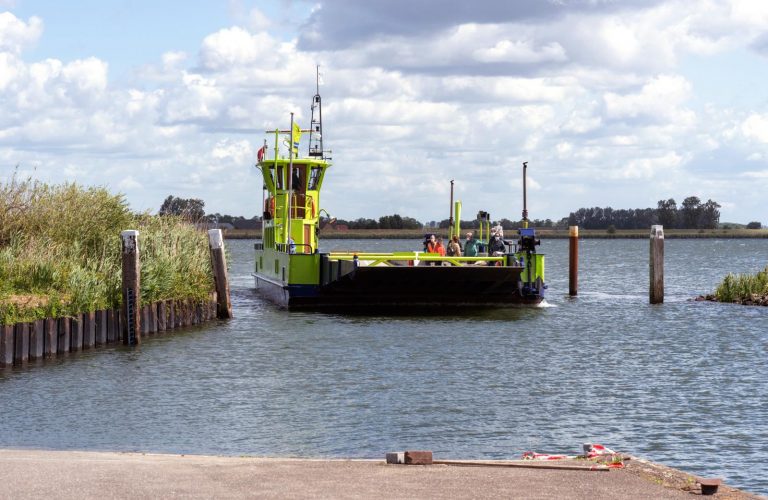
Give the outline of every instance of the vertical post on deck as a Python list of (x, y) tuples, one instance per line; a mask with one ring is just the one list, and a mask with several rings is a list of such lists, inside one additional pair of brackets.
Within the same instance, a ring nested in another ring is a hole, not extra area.
[(658, 304), (663, 303), (664, 299), (664, 234), (662, 225), (653, 225), (651, 228), (650, 241), (650, 292), (649, 296), (651, 304)]
[(122, 306), (121, 311), (123, 332), (122, 336), (124, 345), (136, 345), (141, 343), (140, 296), (140, 267), (138, 231), (134, 230), (121, 231), (122, 247)]
[(231, 305), (227, 271), (225, 258), (222, 231), (219, 229), (213, 229), (208, 231), (212, 265), (216, 290), (218, 299), (217, 304), (217, 317), (221, 319), (229, 319), (233, 317)]
[(578, 226), (569, 226), (569, 296), (576, 296), (578, 292), (578, 247), (579, 241)]

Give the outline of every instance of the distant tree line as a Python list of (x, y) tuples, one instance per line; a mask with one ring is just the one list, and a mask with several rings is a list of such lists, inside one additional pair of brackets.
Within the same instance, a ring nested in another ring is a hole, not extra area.
[(715, 229), (719, 226), (721, 205), (710, 199), (702, 203), (698, 197), (691, 196), (684, 199), (679, 207), (674, 199), (659, 200), (656, 208), (626, 209), (619, 209), (615, 210), (610, 207), (581, 208), (571, 213), (567, 219), (567, 225), (577, 225), (585, 229), (642, 229), (654, 224), (660, 224), (667, 228), (692, 229)]
[(350, 229), (421, 229), (424, 225), (415, 219), (410, 217), (395, 214), (379, 217), (378, 220), (367, 218), (360, 218), (352, 220), (337, 219), (335, 225), (345, 225)]
[[(522, 220), (516, 221), (510, 220), (506, 218), (498, 219), (498, 223), (506, 230), (516, 229), (522, 227)], [(537, 219), (529, 220), (529, 225), (541, 228), (550, 228), (555, 227), (556, 224), (550, 219), (543, 220)], [(480, 221), (476, 219), (474, 220), (462, 220), (459, 226), (463, 229), (478, 229), (480, 226)], [(449, 219), (444, 219), (438, 222), (430, 221), (426, 227), (446, 229), (450, 226)], [(493, 225), (497, 225), (495, 221)]]
[[(697, 196), (691, 196), (684, 199), (679, 207), (673, 198), (658, 201), (656, 208), (616, 209), (609, 207), (580, 208), (559, 221), (534, 219), (528, 222), (534, 227), (549, 228), (576, 225), (585, 229), (643, 229), (655, 224), (660, 224), (667, 228), (694, 229), (714, 229), (719, 226), (721, 205), (710, 199), (703, 203)], [(206, 215), (203, 200), (194, 198), (185, 199), (169, 195), (160, 207), (159, 214), (182, 216), (193, 222), (230, 223), (236, 227), (253, 225), (262, 220), (259, 215), (249, 218), (216, 213)], [(424, 223), (410, 217), (394, 214), (383, 216), (376, 219), (362, 217), (352, 220), (337, 219), (334, 225), (345, 225), (350, 229), (420, 229), (424, 228), (445, 229), (449, 227), (449, 219)], [(507, 230), (522, 227), (522, 221), (502, 218), (497, 221)], [(481, 223), (477, 220), (461, 220), (462, 229), (477, 229)], [(759, 222), (751, 222), (746, 225), (747, 229), (760, 229), (763, 225)]]

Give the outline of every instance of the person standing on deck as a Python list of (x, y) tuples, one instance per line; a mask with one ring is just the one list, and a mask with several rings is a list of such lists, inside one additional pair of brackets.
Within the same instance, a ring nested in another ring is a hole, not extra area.
[(454, 235), (448, 245), (447, 254), (448, 256), (461, 257), (462, 255), (462, 249), (459, 240), (458, 236)]
[(428, 237), (429, 238), (426, 243), (426, 253), (434, 254), (438, 254), (436, 236), (433, 234)]
[(464, 250), (464, 255), (468, 257), (473, 257), (477, 256), (477, 246), (478, 242), (473, 237), (473, 233), (469, 231), (466, 235), (466, 238)]
[(446, 250), (444, 246), (443, 247), (443, 242), (442, 238), (437, 238), (436, 251), (439, 255), (444, 256), (446, 255)]

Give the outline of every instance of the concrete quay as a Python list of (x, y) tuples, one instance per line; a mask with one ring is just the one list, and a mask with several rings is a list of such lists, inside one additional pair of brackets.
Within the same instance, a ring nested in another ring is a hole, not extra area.
[[(234, 498), (439, 498), (452, 499), (475, 498), (534, 498), (539, 499), (589, 498), (632, 499), (642, 498), (673, 499), (690, 498), (696, 491), (688, 491), (662, 486), (661, 481), (650, 480), (628, 470), (593, 471), (581, 470), (550, 470), (539, 468), (431, 465), (387, 465), (384, 460), (326, 460), (178, 455), (107, 452), (58, 451), (0, 449), (0, 498), (24, 499), (30, 498), (83, 499), (132, 498)], [(755, 498), (737, 490), (721, 491), (713, 498)]]

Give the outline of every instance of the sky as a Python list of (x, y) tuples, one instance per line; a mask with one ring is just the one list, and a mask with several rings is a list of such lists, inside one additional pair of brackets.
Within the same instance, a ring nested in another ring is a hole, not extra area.
[(253, 163), (268, 129), (287, 128), (292, 111), (301, 125), (308, 126), (317, 64), (322, 75), (324, 146), (332, 151), (333, 165), (326, 176), (321, 204), (333, 216), (346, 219), (398, 213), (424, 222), (448, 218), (451, 178), (467, 219), (483, 209), (495, 218), (520, 219), (522, 208), (522, 162), (528, 162), (528, 209), (531, 218), (559, 220), (580, 207), (646, 208), (663, 199), (696, 196), (721, 203), (721, 222), (768, 221), (768, 3), (751, 0), (482, 0), (475, 2), (436, 0), (231, 0), (110, 0), (67, 2), (35, 0), (0, 0), (0, 181), (7, 181), (15, 171), (52, 183), (73, 181), (124, 193), (134, 210), (156, 212), (167, 195), (204, 199), (206, 212), (250, 216), (260, 213), (262, 181)]

